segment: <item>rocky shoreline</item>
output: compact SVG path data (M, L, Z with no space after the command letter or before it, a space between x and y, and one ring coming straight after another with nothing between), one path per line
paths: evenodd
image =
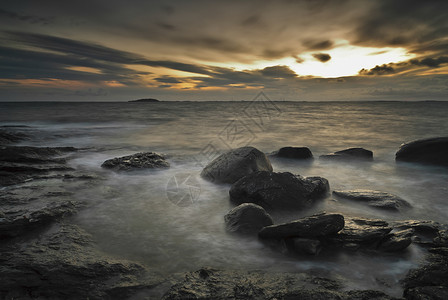
M16 143L32 138L23 133L9 128L0 130L0 241L0 299L311 299L396 299L380 291L364 290L346 290L340 279L302 272L298 273L217 269L206 267L187 273L164 275L152 271L142 264L112 257L98 250L91 236L71 221L71 217L90 205L73 197L73 192L89 185L101 183L102 178L68 166L67 162L74 155L80 155L81 149L70 147L37 147L21 146ZM330 194L330 185L324 177L305 177L288 173L275 173L267 156L256 148L234 149L205 168L201 176L213 182L231 184L229 199L236 206L222 220L230 234L244 234L248 239L257 238L276 251L293 256L314 256L337 249L349 253L363 251L374 257L383 253L400 254L413 244L427 251L426 260L419 268L409 271L402 283L404 299L448 299L448 226L431 221L407 220L388 222L383 220L347 217L342 214L323 213L276 225L268 213L278 210L308 207ZM394 195L371 192L335 191L337 196L382 209L411 209L404 200ZM161 154L149 152L113 159L104 166L117 171L147 168L169 168L169 163ZM335 152L336 161L346 161L352 159L371 160L374 156L365 149ZM295 150L290 147L275 154L281 159L311 159L313 154L303 147ZM431 149L440 152L431 140ZM413 142L411 151L416 147Z

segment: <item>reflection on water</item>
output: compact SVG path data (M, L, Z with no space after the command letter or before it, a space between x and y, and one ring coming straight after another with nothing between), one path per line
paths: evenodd
M53 104L37 103L24 105L0 103L0 125L20 124L33 126L23 130L34 137L28 144L86 147L70 162L72 166L100 174L105 178L101 185L88 187L78 192L76 196L93 204L77 216L75 221L94 235L100 247L113 254L143 262L152 268L167 273L192 270L204 266L251 269L286 270L290 271L313 269L336 273L348 278L347 287L378 288L400 296L399 288L388 285L401 279L408 269L416 265L422 255L421 249L414 245L403 255L375 255L339 253L328 257L300 258L287 257L271 251L257 241L226 234L223 224L223 216L231 207L228 197L229 185L215 185L202 180L198 175L206 161L236 141L226 140L225 129L233 122L244 122L244 138L250 136L252 145L267 153L284 146L309 146L316 158L314 161L302 162L286 159L271 159L275 171L287 171L305 176L323 176L329 180L332 189L351 189L360 188L380 190L396 194L413 204L413 209L404 213L388 213L341 200L335 201L330 197L309 210L272 215L277 223L322 211L339 212L347 216L361 216L388 220L425 219L446 222L448 215L448 174L447 169L394 163L394 153L402 142L419 138L448 135L448 104L431 102L423 103L277 103L281 113L271 117L261 127L253 125L249 115L241 116L245 103L197 103L180 102L143 104L127 103ZM100 169L101 162L109 158L133 153L138 151L158 151L168 155L172 167L167 170L146 172L130 175L118 174ZM363 163L343 163L320 161L317 156L349 147L364 147L374 152L375 162ZM166 194L173 189L173 180L186 175L190 175L196 183L191 205L176 205ZM181 191L190 191L187 183Z

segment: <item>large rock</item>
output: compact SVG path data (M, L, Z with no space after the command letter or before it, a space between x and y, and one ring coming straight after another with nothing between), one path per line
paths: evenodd
M405 290L403 295L408 299L448 299L443 295L448 295L448 248L438 248L429 250L432 252L427 259L428 262L418 268L410 270L403 281Z
M376 247L386 236L392 229L392 228L388 226L388 223L382 220L374 219L350 218L346 218L344 228L338 233L328 238L328 241L335 242L345 248L356 249L362 247L367 247L372 248L372 246Z
M147 152L143 153L137 153L132 155L110 159L106 161L100 166L107 169L111 169L115 171L130 171L146 169L161 168L167 168L170 166L163 155L153 152Z
M309 148L305 147L284 147L282 148L281 148L277 151L271 154L271 155L279 157L295 159L312 159L313 155Z
M326 179L319 177L315 177L305 178L299 175L294 175L288 172L278 173L263 171L258 171L250 174L242 178L233 184L229 192L231 202L237 205L244 203L254 203L261 206L266 209L280 209L303 208L308 207L327 194L329 190L329 185Z
M343 150L339 151L329 154L320 156L320 159L333 160L373 160L373 152L369 150L363 149L365 148L350 148Z
M396 211L401 211L399 210L410 208L411 206L407 201L395 195L386 192L370 190L356 189L357 190L339 191L333 191L333 195L337 196L341 198L352 200L360 202L365 203L369 206L381 209Z
M448 166L448 137L435 137L437 138L432 138L413 141L408 143L402 144L400 148L396 154L396 161L400 161L421 163L445 166Z
M412 239L411 239L414 233L414 229L407 229L405 230L399 231L388 234L381 242L378 249L382 251L389 252L394 252L401 251L405 249L412 243Z
M320 237L335 234L341 230L344 226L344 217L339 214L330 214L322 213L283 224L273 225L265 227L259 232L259 237L266 239L279 239L297 237L311 238L316 237Z
M273 170L270 162L266 155L257 149L256 148L247 146L231 150L221 155L208 164L201 173L202 177L210 181L220 183L234 183L241 178L254 172L261 171L271 171Z
M273 221L270 215L261 207L257 205L250 203L244 203L234 208L225 215L224 218L227 230L231 232L236 232L245 234L249 234L258 233L263 227L268 226L273 224Z

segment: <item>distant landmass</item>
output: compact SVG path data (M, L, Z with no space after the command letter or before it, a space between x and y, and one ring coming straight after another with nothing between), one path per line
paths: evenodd
M127 101L130 102L159 102L161 101L153 98L146 98L144 99L140 99Z

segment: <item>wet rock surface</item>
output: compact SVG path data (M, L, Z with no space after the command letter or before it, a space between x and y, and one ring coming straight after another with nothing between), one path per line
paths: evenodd
M10 144L17 143L24 140L28 138L29 137L25 134L20 132L12 132L7 130L1 129L0 130L0 145L5 145Z
M142 153L138 153L131 155L110 159L105 161L101 166L102 168L111 169L115 171L131 171L147 169L164 168L169 168L170 166L163 155L153 152L146 152Z
M328 154L319 156L320 159L329 160L343 160L341 161L358 160L369 161L373 160L373 152L369 150L362 148L351 148L347 149Z
M279 173L260 171L248 175L242 178L233 184L229 192L231 202L238 205L242 203L254 203L268 210L275 209L281 210L302 208L309 207L328 193L329 189L328 181L324 178L318 177L313 177L305 178L299 175L295 175L289 172Z
M23 245L14 243L1 246L0 271L2 278L0 282L0 295L2 299L116 299L121 297L126 298L128 293L134 293L138 290L150 289L164 281L162 277L154 273L149 272L144 266L122 260L113 259L100 252L94 247L90 236L77 226L65 224L56 224L48 231L42 234Z
M306 147L284 147L279 149L279 150L272 153L271 152L271 156L294 159L312 159L313 155L310 149Z
M231 184L234 183L243 177L254 172L261 171L273 171L270 161L264 153L253 147L242 147L227 152L221 155L211 162L202 170L201 175L204 179L218 183L227 183Z
M434 138L424 139L410 142L401 145L395 156L396 161L412 162L419 163L437 165L444 166L448 166L448 137L438 137Z
M268 226L273 224L273 221L270 215L261 207L257 205L250 203L244 203L234 208L225 215L224 218L226 226L227 231L232 232L236 232L244 234L257 234L263 227Z
M381 292L375 291L340 291L341 286L340 283L334 280L310 275L303 273L274 273L259 271L226 271L209 268L203 268L195 272L188 273L182 281L172 286L162 299L257 299L336 299L340 300L347 299L395 299Z
M259 238L269 238L278 239L296 237L320 237L335 234L344 228L344 217L339 214L329 214L323 213L321 214L315 215L286 223L264 227L259 233Z
M400 197L386 192L370 190L356 189L357 190L339 191L333 191L333 195L337 196L337 197L355 201L362 203L366 203L367 205L372 207L386 210L397 211L408 209L412 206L408 202Z

